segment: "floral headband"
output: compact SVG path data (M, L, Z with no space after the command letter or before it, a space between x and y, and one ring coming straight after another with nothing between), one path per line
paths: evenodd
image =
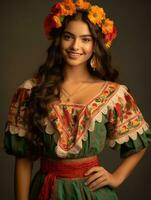
M83 10L88 12L88 18L90 21L92 23L99 26L102 32L103 36L104 43L106 47L106 48L110 48L112 41L116 38L117 34L117 31L113 21L112 21L108 18L106 18L106 15L103 8L96 5L92 5L88 2L84 0L77 0L75 3L71 0L64 0L55 4L51 8L50 12L45 19L44 24L44 29L47 37L50 38L50 34L52 29L56 28L60 28L62 26L62 22L64 21L65 16L71 16L76 13L77 10Z

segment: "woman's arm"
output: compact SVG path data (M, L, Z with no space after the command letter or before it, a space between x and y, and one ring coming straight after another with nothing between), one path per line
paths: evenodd
M146 150L147 149L144 149L130 156L122 161L122 162L116 170L114 171L112 175L113 175L114 179L118 181L115 181L115 187L119 186L129 175L133 170L138 163L140 161L144 154ZM114 185L113 186L114 188Z
M15 199L18 200L29 200L29 194L31 178L32 173L32 169L33 163L31 159L25 158L16 158L15 167Z
M86 183L92 191L102 187L108 185L114 188L119 186L128 176L132 171L141 159L143 156L146 150L147 149L144 149L130 156L122 161L122 162L113 173L109 173L107 170L102 167L94 167L87 171L88 172L84 175L88 176Z

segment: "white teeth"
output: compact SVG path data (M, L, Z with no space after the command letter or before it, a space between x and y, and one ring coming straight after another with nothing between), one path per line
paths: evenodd
M81 54L80 53L76 53L68 52L69 57L73 58L77 58L81 56Z
M76 55L80 55L82 54L78 53L69 52L69 54Z

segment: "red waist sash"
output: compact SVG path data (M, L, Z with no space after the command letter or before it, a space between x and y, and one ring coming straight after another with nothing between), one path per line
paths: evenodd
M41 190L38 197L38 200L53 200L54 183L56 179L56 177L63 178L80 178L84 177L85 172L91 168L97 166L99 166L99 160L97 156L93 156L87 158L71 160L57 160L45 159L41 159L41 167L40 169L42 173L46 174Z

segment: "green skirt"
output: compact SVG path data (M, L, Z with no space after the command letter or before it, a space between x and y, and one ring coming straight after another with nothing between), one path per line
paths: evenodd
M117 194L116 193L111 187L107 186L106 186L95 191L91 191L88 186L85 185L85 180L84 178L78 179L57 178L56 178L56 180L54 184L54 189L53 200L118 200ZM30 194L30 200L37 200L40 191L44 182L45 176L41 171L38 171L34 178L32 182Z

